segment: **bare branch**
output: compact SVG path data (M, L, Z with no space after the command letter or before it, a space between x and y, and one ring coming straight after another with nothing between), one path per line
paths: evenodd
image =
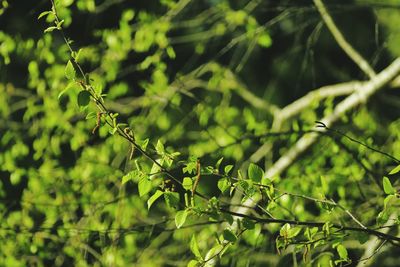
M350 81L352 82L341 83L333 85L324 86L318 89L311 91L311 92L288 105L283 108L278 115L278 120L284 121L298 114L303 110L309 106L314 102L330 97L335 97L340 96L349 95L358 89L364 83L357 81Z
M365 59L349 44L340 31L329 14L322 1L323 0L313 0L315 5L326 25L338 44L344 51L359 67L366 75L371 78L376 75L376 73Z

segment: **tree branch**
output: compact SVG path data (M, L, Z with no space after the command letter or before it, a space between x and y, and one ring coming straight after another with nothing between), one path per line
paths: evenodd
M337 27L332 18L323 4L322 0L313 0L315 5L326 25L338 44L343 50L358 66L370 79L377 74L376 73L365 59L349 44Z

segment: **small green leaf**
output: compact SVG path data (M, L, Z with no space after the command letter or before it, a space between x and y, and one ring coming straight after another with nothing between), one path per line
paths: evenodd
M234 222L234 219L232 215L225 213L223 215L224 220L226 220L231 226Z
M166 203L168 207L171 207L176 208L179 204L179 193L175 192L165 192L164 194L164 198Z
M68 88L66 88L60 92L57 97L58 99L59 101L60 99L65 93L66 92L68 91Z
M56 29L61 29L61 27L64 22L64 20L62 20L58 22L56 27L58 28Z
M217 162L215 166L215 169L218 170L224 158L222 156Z
M397 173L400 172L400 165L399 165L393 169L389 172L389 175L392 175Z
M242 222L244 227L249 230L251 230L255 228L255 223L251 220L247 218L243 218Z
M187 265L187 267L196 267L200 266L200 262L196 260L190 260L190 261Z
M124 184L131 180L132 178L132 177L131 173L129 173L127 174L122 177L122 184Z
M180 210L182 211L178 211L175 216L175 224L178 229L185 223L188 213L188 211L186 210Z
M165 151L163 143L159 140L158 139L156 146L156 150L158 154L163 154Z
M118 131L118 128L115 127L115 128L110 129L109 132L112 136L113 135Z
M159 190L158 190L148 199L147 204L149 210L150 208L157 199L165 193Z
M176 54L174 50L170 45L169 47L167 47L166 51L168 56L170 57L168 58L174 59L176 58Z
M379 213L378 214L378 215L376 219L378 225L382 225L388 221L389 217L389 212L386 210L384 210Z
M348 259L348 253L346 248L341 244L340 244L336 247L338 248L336 248L340 258L343 259Z
M141 197L145 195L151 191L152 187L152 182L145 176L140 179L138 185L139 196Z
M261 180L264 174L264 171L257 165L253 163L250 163L248 170L248 178L255 182L259 183Z
M289 231L291 227L290 228L290 224L287 223L283 225L280 230L280 236L285 237L283 238L287 238L288 234Z
M71 80L75 79L76 73L75 69L71 61L72 60L69 60L65 68L65 75L67 79Z
M301 228L299 227L295 227L290 229L289 229L288 233L287 238L293 238L298 235L301 231Z
M213 247L206 253L205 260L206 261L211 260L209 259L213 258L220 253L223 247L220 245L218 244Z
M352 233L356 239L361 243L359 244L363 244L366 243L369 239L369 235L367 233L361 232L355 232L353 233Z
M81 107L85 107L89 104L90 100L90 93L87 91L80 91L78 95L77 102L78 100L78 105Z
M229 174L230 170L233 168L233 165L227 165L226 167L225 165L224 172L225 174Z
M383 177L383 188L385 193L388 194L394 194L395 192L394 188L393 188L391 183L389 179L387 177Z
M39 20L41 18L53 12L51 11L45 11L41 13L40 14L37 19Z
M261 46L267 48L271 46L272 42L272 40L269 34L265 32L266 33L264 33L258 37L257 43Z
M59 28L55 27L57 26L52 26L47 28L44 30L44 34L45 33L51 32Z
M395 202L398 199L397 196L391 194L387 196L384 200L384 209L390 208Z
M192 179L188 177L184 177L182 184L183 188L186 190L192 190L192 187L193 183Z
M191 251L197 259L201 259L201 260L203 259L200 253L197 240L196 241L196 237L194 233L193 235L190 242L190 249Z
M86 115L85 119L88 120L94 118L96 118L97 114L94 112L90 112Z
M232 243L237 241L237 237L230 229L226 229L223 231L223 235L224 239L230 242L232 242Z
M148 138L144 140L143 140L140 146L141 146L142 150L144 150L145 151L149 142L149 138Z
M218 184L219 191L220 189L221 193L223 193L230 187L230 183L228 178L226 177L219 179L217 186Z

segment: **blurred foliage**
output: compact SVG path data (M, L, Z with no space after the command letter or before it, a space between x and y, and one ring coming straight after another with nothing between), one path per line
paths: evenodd
M340 99L328 99L318 102L282 124L281 130L296 133L267 136L273 124L274 110L290 103L317 87L365 77L340 49L324 26L311 1L210 0L194 1L184 0L132 1L59 0L55 3L63 31L78 63L89 76L89 81L95 93L104 98L105 106L133 131L136 141L183 183L183 187L168 178L154 163L136 151L129 161L130 145L106 124L105 116L97 115L96 105L83 99L79 82L85 79L71 62L71 54L62 34L53 23L54 13L40 13L51 10L51 1L19 3L5 0L0 2L0 212L0 266L192 266L203 261L224 266L287 266L291 265L328 266L329 262L340 264L359 259L363 252L360 246L367 236L350 233L332 234L328 240L314 241L330 232L330 223L355 225L338 207L283 193L288 192L317 199L333 200L349 209L366 225L373 227L384 224L398 205L394 188L399 186L397 173L388 174L397 164L390 159L342 136L322 136L316 145L279 177L262 178L262 174L302 136L302 130L313 129L314 121L331 112ZM378 71L387 65L399 54L399 6L397 1L327 1L328 7L346 37ZM347 116L334 127L370 146L399 157L400 145L399 94L397 89L387 89ZM259 223L246 219L236 233L231 215L219 212L219 207L231 203L230 189L244 193L245 198L260 193L264 197L254 212L272 214L276 218L327 223L321 228ZM380 266L395 266L398 250L389 246L383 257L376 255ZM271 143L272 150L256 164L248 164L254 152L265 143ZM196 181L199 166L203 175L196 189L208 199L184 199ZM298 237L300 241L313 240L310 246L288 245ZM383 175L390 181L383 193ZM241 203L236 192L233 203ZM256 183L266 186L261 191Z

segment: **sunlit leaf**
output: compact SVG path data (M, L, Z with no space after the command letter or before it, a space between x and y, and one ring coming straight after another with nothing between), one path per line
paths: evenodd
M43 11L45 12L41 12L37 19L39 20L41 18L53 12L51 11Z
M75 79L76 73L75 69L70 59L67 63L66 67L65 68L65 75L67 79L71 80Z
M348 257L348 253L346 248L341 244L339 244L336 248L340 258L343 259L347 259Z
M219 179L217 185L220 191L223 193L228 189L229 189L230 185L230 182L228 178L226 177Z
M145 176L140 179L138 185L139 196L141 197L145 195L151 191L152 187L152 182Z
M191 178L187 177L186 176L183 180L182 185L185 190L191 190L192 188L193 182Z
M188 211L186 210L182 210L177 212L176 211L175 218L175 224L178 229L185 223L188 213Z
M195 233L194 235L193 233L190 243L190 249L192 253L193 253L195 257L199 259L203 259L199 250L198 243L196 237Z
M148 199L147 204L148 209L150 209L150 208L156 200L164 194L164 192L159 190L158 190Z
M251 162L248 168L248 178L255 182L259 183L261 180L264 174L264 171L257 165Z
M397 173L400 172L400 165L397 166L389 172L389 175L392 175Z
M393 188L391 183L389 179L390 178L384 177L383 178L383 188L385 193L388 194L393 194L395 193L395 189Z

